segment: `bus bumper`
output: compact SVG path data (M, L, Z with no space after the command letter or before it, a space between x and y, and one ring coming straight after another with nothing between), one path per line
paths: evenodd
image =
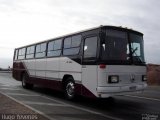
M105 98L117 95L124 95L132 93L139 93L143 92L146 87L147 87L147 83L144 83L140 84L136 84L121 86L113 86L97 87L97 97L101 98Z

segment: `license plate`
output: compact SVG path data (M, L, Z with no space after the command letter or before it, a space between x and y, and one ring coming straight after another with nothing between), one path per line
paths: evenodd
M133 91L134 90L136 90L136 86L132 86L128 88Z

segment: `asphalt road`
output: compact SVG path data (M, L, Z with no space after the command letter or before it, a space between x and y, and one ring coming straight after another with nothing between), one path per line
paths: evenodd
M15 80L11 77L11 73L0 73L0 92L8 96L16 101L21 103L33 110L34 110L39 113L50 119L57 120L160 120L160 87L155 86L149 87L142 93L140 94L136 94L121 96L117 96L112 99L106 99L94 100L81 97L78 97L75 101L71 101L65 100L62 93L40 87L36 87L32 90L23 89L21 86L21 82Z

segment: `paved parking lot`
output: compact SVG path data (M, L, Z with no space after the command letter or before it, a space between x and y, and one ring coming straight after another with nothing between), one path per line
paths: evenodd
M63 93L57 92L52 90L39 87L36 87L32 90L27 90L22 88L21 86L21 82L14 80L9 73L0 73L0 92L6 95L12 99L23 104L33 110L45 116L46 118L56 120L113 120L134 119L132 120L139 119L137 120L147 117L154 117L157 119L156 120L160 119L160 87L150 87L142 94L138 94L122 96L118 96L111 100L106 99L104 100L93 100L85 98L79 97L74 101L69 101L65 100L62 94Z

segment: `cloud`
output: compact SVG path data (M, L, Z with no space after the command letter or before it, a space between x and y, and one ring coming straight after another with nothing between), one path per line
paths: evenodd
M35 42L47 39L52 38L77 31L101 25L112 25L128 27L139 31L144 33L145 47L145 54L148 62L154 62L160 64L160 58L158 55L160 51L158 45L160 42L159 40L160 36L159 32L160 30L160 24L158 24L160 20L159 11L160 1L156 0L149 1L147 0L140 0L142 1L136 0L132 1L128 0L118 1L120 0L100 0L102 1L96 0L68 0L70 1L62 0L4 0L0 0L0 36L1 48L6 46L13 49L13 48L21 46ZM12 59L12 53L7 55ZM4 54L1 52L2 57Z

